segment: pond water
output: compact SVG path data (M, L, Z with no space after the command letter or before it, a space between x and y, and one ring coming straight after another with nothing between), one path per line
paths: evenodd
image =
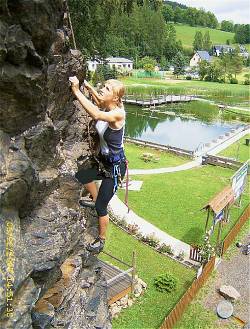
M217 109L210 105L206 104L191 102L192 103L176 105L175 107L171 106L156 107L153 111L149 109L128 105L126 105L127 118L126 133L125 131L126 136L146 141L154 142L165 145L169 145L192 151L196 149L201 144L211 142L212 140L217 138L236 126L237 124L225 121Z

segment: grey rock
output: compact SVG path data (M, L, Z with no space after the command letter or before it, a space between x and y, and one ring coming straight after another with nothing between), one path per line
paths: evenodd
M241 296L237 290L233 287L232 286L222 285L219 289L220 294L225 297L225 298L233 301L239 299Z
M96 136L93 123L74 98L68 84L68 77L73 74L77 75L81 81L85 78L86 65L80 52L69 50L68 27L64 28L63 16L64 0L49 1L45 0L10 1L2 0L0 4L0 60L1 70L0 93L0 258L1 265L0 288L1 297L6 295L6 276L10 274L11 266L7 264L6 241L14 241L12 253L15 257L14 268L14 279L12 289L15 309L11 318L5 319L6 298L0 298L0 328L10 329L59 327L76 329L111 328L107 302L107 286L98 267L97 258L86 251L84 243L81 247L79 241L91 241L98 232L96 211L81 210L77 203L83 187L73 178L77 169L76 160L80 155L90 155L95 146ZM62 264L70 257L75 258L65 274L62 270ZM36 306L45 299L44 309L38 311ZM62 286L59 281L66 275ZM13 230L8 229L7 225L13 225Z

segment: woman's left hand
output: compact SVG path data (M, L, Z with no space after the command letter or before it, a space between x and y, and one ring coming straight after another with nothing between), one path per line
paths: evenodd
M75 95L78 90L79 92L79 81L77 77L75 76L71 77L69 77L69 81L71 82L71 84L72 91Z

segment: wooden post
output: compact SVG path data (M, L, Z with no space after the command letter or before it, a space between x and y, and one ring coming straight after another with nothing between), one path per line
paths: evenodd
M132 258L132 268L133 266L132 275L132 293L134 293L135 280L136 270L136 253L137 252L133 251Z
M221 237L222 225L222 220L220 220L219 225L217 237L216 246L216 252L219 257L221 256L221 252L219 253L220 237Z
M210 213L210 208L209 206L208 210L206 222L205 229L205 235L206 233L208 224Z

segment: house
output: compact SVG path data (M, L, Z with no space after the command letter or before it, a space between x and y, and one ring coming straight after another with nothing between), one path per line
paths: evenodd
M129 59L120 57L109 57L104 60L102 60L96 61L98 60L93 60L87 61L89 71L94 72L99 64L104 64L104 63L108 64L111 68L115 67L118 71L131 71L133 68L133 61Z
M218 57L219 56L223 53L233 53L235 51L235 47L234 47L227 45L214 45L212 48L213 55ZM245 58L248 58L249 56L249 54L246 49L244 45L239 45L239 55Z
M228 45L214 45L212 48L213 55L218 57L222 54L220 53L230 53L234 51L234 47L232 47Z
M88 62L87 60L88 69L90 72L94 72L97 68L98 65L103 63L102 62L102 61L93 60L89 60Z
M193 56L190 61L190 67L196 66L203 60L210 62L211 60L211 58L208 52L206 51L196 51L196 52Z
M244 45L239 45L240 53L238 54L246 59L249 58L249 54Z
M120 57L108 57L107 59L106 57L106 61L110 66L111 67L115 67L119 72L119 70L124 71L131 71L133 68L133 61L129 59Z

